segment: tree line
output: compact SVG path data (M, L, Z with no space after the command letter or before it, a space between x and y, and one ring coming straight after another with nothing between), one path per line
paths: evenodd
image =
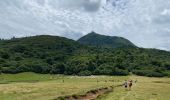
M95 47L79 44L78 42L68 39L60 37L46 36L34 36L36 37L17 38L9 40L0 40L0 73L11 73L13 74L23 72L32 72L45 74L47 73L54 74L77 75L125 75L134 74L144 76L151 76L149 77L156 76L156 77L169 76L170 74L170 52L160 50L152 49L147 49L135 47L115 48L109 48Z

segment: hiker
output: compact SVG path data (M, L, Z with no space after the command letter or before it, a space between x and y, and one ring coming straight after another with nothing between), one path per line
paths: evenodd
M131 79L129 82L129 90L131 90L132 84L133 81Z
M97 80L97 84L99 81L100 80Z
M125 80L124 84L123 84L126 90L127 90L128 84L127 80Z

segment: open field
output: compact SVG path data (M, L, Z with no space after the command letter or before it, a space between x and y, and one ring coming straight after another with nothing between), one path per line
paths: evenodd
M170 90L170 78L151 78L147 77L131 76L90 76L86 77L70 76L55 75L43 74L25 73L21 73L19 74L4 74L0 75L0 100L51 100L56 98L60 96L71 95L76 94L80 95L81 94L85 94L87 91L92 90L98 88L121 84L126 79L131 79L138 80L138 81L135 85L134 83L132 90L130 91L125 90L123 87L118 87L114 89L114 91L99 97L98 100L169 100L170 96L169 94Z
M83 94L88 91L94 89L98 88L103 87L109 86L115 84L120 84L123 80L128 78L127 76L123 77L117 77L119 76L114 77L102 76L79 77L75 76L68 76L56 75L42 74L26 73L23 73L19 74L10 75L12 74L6 74L0 75L0 100L45 100L57 98L57 97L62 96L76 94Z
M134 76L130 76L130 79L137 79L138 81L137 83L133 85L133 87L131 91L128 91L121 87L119 87L114 89L114 92L107 94L99 98L98 100L170 100L170 78L154 78L144 77Z

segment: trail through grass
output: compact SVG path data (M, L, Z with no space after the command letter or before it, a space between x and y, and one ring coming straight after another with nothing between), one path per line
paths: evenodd
M22 73L18 74L4 74L0 75L0 100L52 100L60 96L63 96L77 94L85 94L87 91L102 87L106 87L108 86L122 84L122 82L126 79L138 80L137 84L133 84L132 90L130 91L125 90L124 87L120 87L114 88L113 92L103 95L98 98L98 100L170 100L170 78L151 78L147 77L131 76L89 76L85 77L71 76L55 75L45 74L25 73Z
M126 90L122 87L115 88L114 92L107 94L99 98L98 100L170 100L170 94L169 96L170 90L170 78L155 78L143 77L135 76L131 76L130 79L137 79L138 81L135 85L134 83L131 91L128 91Z
M15 75L10 74L6 74L0 75L0 100L50 100L56 98L60 96L70 95L77 94L83 94L90 90L98 88L103 87L109 86L115 84L119 84L124 80L128 78L128 76L103 76L90 76L84 77L72 76L54 75L44 74L24 73L20 73L22 74L13 74Z

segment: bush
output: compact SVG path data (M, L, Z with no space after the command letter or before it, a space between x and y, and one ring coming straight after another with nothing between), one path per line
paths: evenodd
M162 77L166 75L163 73L155 72L151 72L146 75L149 77Z
M65 65L62 63L57 63L53 65L51 70L50 73L53 74L63 74L65 70Z
M27 50L28 50L26 46L22 45L17 45L19 44L15 45L14 46L10 48L10 50L15 52L22 53Z
M165 69L170 70L170 62L166 62L164 65L164 68L167 68Z
M150 70L133 70L133 73L137 75L142 76L155 77L162 77L166 75L167 74L165 74L161 72L157 72Z
M99 69L97 68L94 72L95 75L118 75L122 76L125 75L129 75L129 72L126 70L121 69L117 68L112 67L114 68L109 67L105 68L107 67L103 67L101 70L101 68Z
M113 71L112 75L118 75L122 76L129 75L129 72L127 70L117 69Z
M3 67L2 69L2 73L7 73L14 74L18 73L18 70L17 72L16 67Z
M15 56L15 61L19 61L24 59L23 58L19 56L17 56L16 58Z
M87 70L83 71L81 71L81 72L77 74L80 76L89 76L93 74L89 71Z
M5 59L9 59L10 58L10 54L9 54L6 52L5 52L1 54L1 57Z

